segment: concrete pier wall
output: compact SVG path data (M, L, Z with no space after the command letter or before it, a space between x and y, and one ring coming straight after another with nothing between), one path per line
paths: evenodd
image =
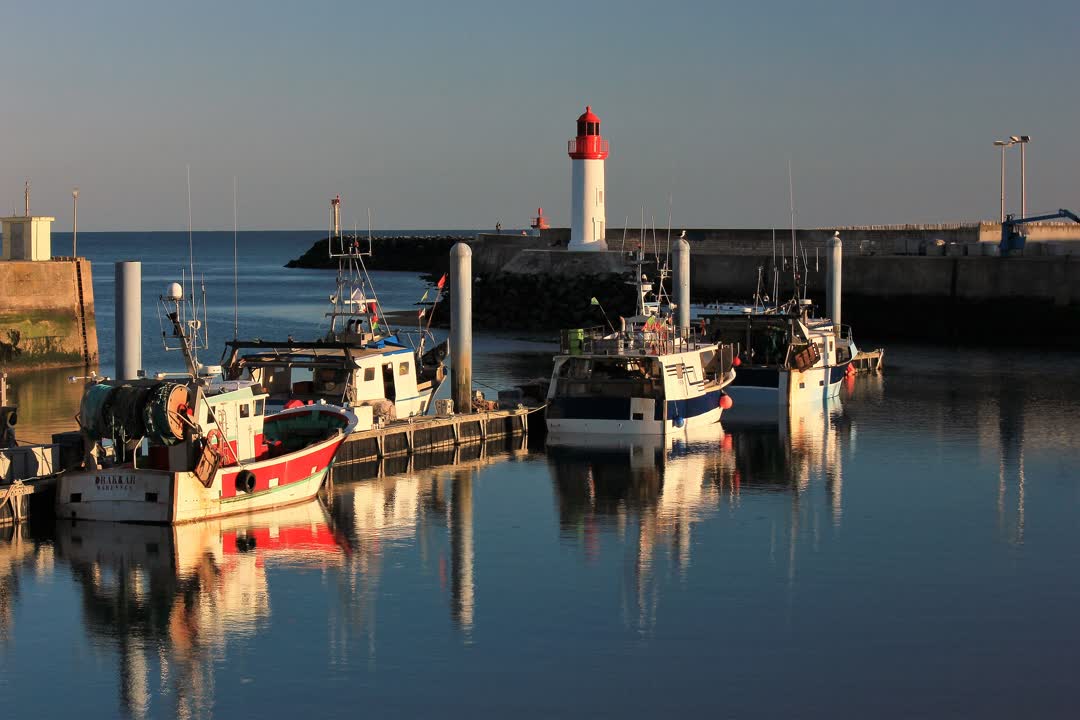
M98 346L95 320L91 264L85 259L64 258L47 261L0 261L0 366L7 368L72 367L97 364Z

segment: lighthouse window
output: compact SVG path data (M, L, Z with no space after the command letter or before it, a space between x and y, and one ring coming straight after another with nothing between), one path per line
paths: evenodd
M599 190L599 203L603 205L604 200L603 195L603 190Z

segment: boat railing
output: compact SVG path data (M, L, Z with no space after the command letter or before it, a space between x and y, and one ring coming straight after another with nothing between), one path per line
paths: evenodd
M654 355L688 351L712 346L693 328L673 328L665 326L650 329L638 328L613 332L602 327L562 330L560 334L560 354L567 355L593 354L598 355L650 354Z

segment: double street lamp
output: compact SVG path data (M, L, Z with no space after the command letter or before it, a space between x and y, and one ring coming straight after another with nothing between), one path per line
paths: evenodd
M1018 144L1021 146L1021 217L1027 217L1026 204L1026 169L1025 146L1030 140L1030 136L1026 135L1018 136L1014 135L1005 140L997 140L993 142L994 146L1001 148L1000 189L1000 198L999 221L1004 222L1006 214L1005 189L1005 176L1006 162L1005 152L1008 147Z

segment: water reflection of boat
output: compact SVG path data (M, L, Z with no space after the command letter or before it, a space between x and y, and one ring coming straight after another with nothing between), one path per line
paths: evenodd
M11 633L14 623L15 608L21 592L21 574L30 569L44 576L52 572L54 554L52 545L34 542L30 535L30 530L27 524L0 527L0 651L2 651Z
M331 525L324 505L318 500L285 509L239 517L174 526L134 525L102 522L58 523L56 530L56 556L68 564L83 593L84 624L91 635L115 645L119 653L120 706L124 713L136 717L161 714L181 716L208 714L213 706L214 663L222 658L229 640L252 635L270 617L271 607L267 568L276 564L321 569L342 565L347 552ZM176 706L166 714L150 708L151 677L172 689Z
M579 543L587 559L597 559L613 534L616 544L630 544L635 556L623 590L625 611L639 629L652 628L659 599L659 580L665 568L687 573L692 563L692 532L695 524L713 517L724 506L735 512L754 494L784 492L792 496L789 518L791 568L802 511L810 506L801 498L819 484L814 479L823 477L826 502L835 524L840 522L842 494L841 452L846 424L836 400L825 406L786 407L771 423L739 424L682 434L675 438L599 438L549 434L547 451L558 503L560 534L568 542Z

